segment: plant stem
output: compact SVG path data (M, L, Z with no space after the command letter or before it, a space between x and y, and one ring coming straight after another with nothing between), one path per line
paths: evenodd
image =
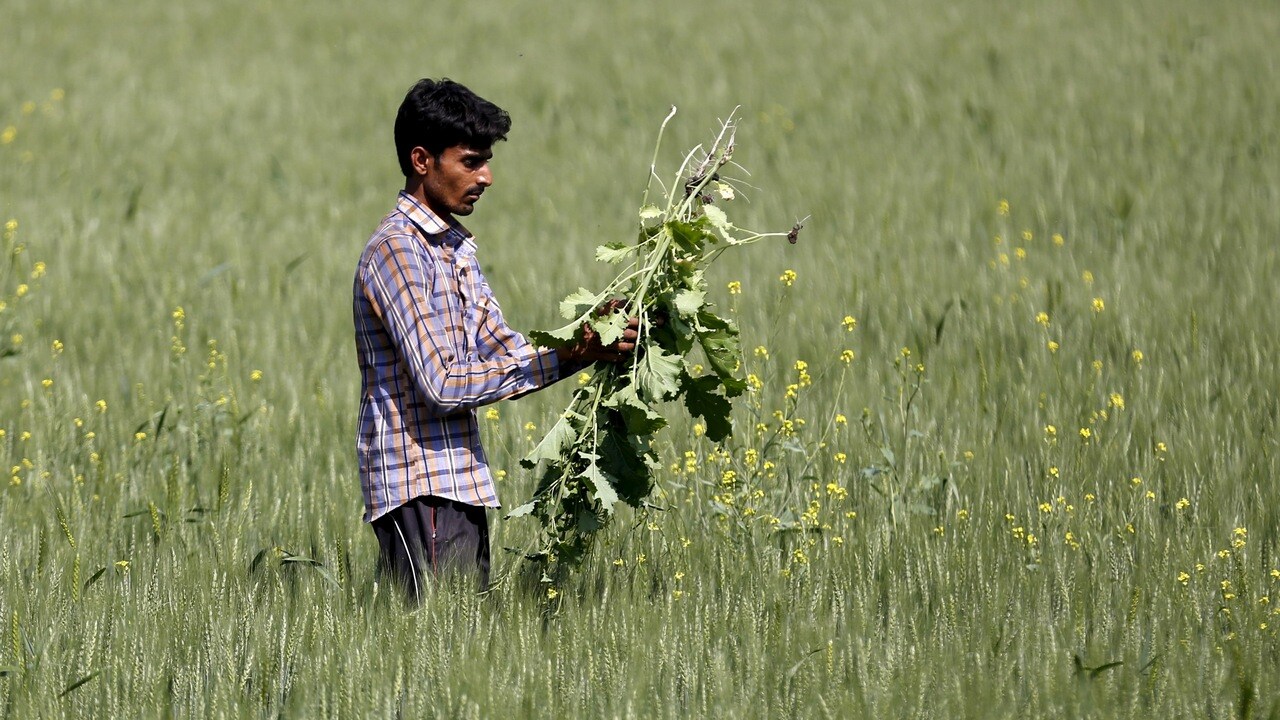
M668 114L661 124L658 132L650 167L650 176L645 188L641 203L642 207L646 206L650 188L653 180L658 178L656 171L657 160L664 132L667 125L677 112L677 108L673 104Z

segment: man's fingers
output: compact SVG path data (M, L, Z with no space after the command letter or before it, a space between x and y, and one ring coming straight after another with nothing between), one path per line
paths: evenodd
M616 362L624 360L632 356L636 348L636 344L633 342L619 341L611 345L599 347L592 353L595 360L610 362Z
M626 310L630 304L625 298L614 298L604 302L596 310L597 315L602 316L610 314L615 311L621 309Z
M640 321L638 317L630 316L620 339L609 345L601 344L599 334L588 324L584 324L582 341L574 352L582 359L588 361L618 362L626 359L635 353L640 335L639 327ZM619 308L625 308L627 304L624 300L610 300L598 309L604 314Z

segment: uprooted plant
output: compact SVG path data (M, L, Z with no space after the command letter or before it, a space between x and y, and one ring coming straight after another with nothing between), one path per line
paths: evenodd
M530 333L532 341L551 348L582 342L588 327L607 346L622 337L631 316L639 319L635 354L622 363L595 363L588 381L578 387L569 405L538 445L521 462L527 468L543 467L533 498L510 513L509 517L532 515L542 522L538 548L529 558L548 564L545 582L583 562L597 532L608 523L619 501L639 509L653 491L658 463L649 438L668 423L658 406L680 398L689 412L704 421L708 438L721 441L731 433L730 400L745 391L737 324L717 314L707 298L706 268L726 249L784 237L794 244L802 225L798 222L787 232L759 233L736 227L717 203L734 199L738 182L721 174L739 168L732 160L737 126L731 113L708 146L699 145L686 154L670 186L661 181L656 168L662 133L676 112L674 107L661 125L639 217L640 230L635 244L616 242L597 247L595 259L621 267L614 279L598 293L582 288L563 299L559 307L568 324L556 330ZM648 202L655 181L666 198L662 205Z

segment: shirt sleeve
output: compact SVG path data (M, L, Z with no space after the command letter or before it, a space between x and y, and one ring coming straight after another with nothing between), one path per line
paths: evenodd
M364 276L364 293L375 314L379 317L396 352L433 415L441 417L537 389L558 379L558 363L554 351L537 349L503 323L500 312L493 312L478 330L476 359L470 361L451 339L454 326L465 326L465 319L449 300L453 290L448 278L441 277L436 265L416 236L396 235L386 237L372 249Z
M505 354L520 352L520 348L525 347L530 351L549 357L547 361L555 365L555 369L546 379L546 384L550 384L575 374L591 364L578 361L560 362L555 349L541 348L530 343L524 335L516 331L506 324L501 310L486 280L481 277L479 302L484 310L484 319L479 330L479 341L483 352Z

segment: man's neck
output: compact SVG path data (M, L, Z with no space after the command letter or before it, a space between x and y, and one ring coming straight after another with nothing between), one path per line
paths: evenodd
M421 206L427 209L437 217L446 225L452 226L457 224L455 218L447 211L443 211L433 206L428 200L422 186L421 182L415 182L411 180L407 181L403 191L418 202Z

